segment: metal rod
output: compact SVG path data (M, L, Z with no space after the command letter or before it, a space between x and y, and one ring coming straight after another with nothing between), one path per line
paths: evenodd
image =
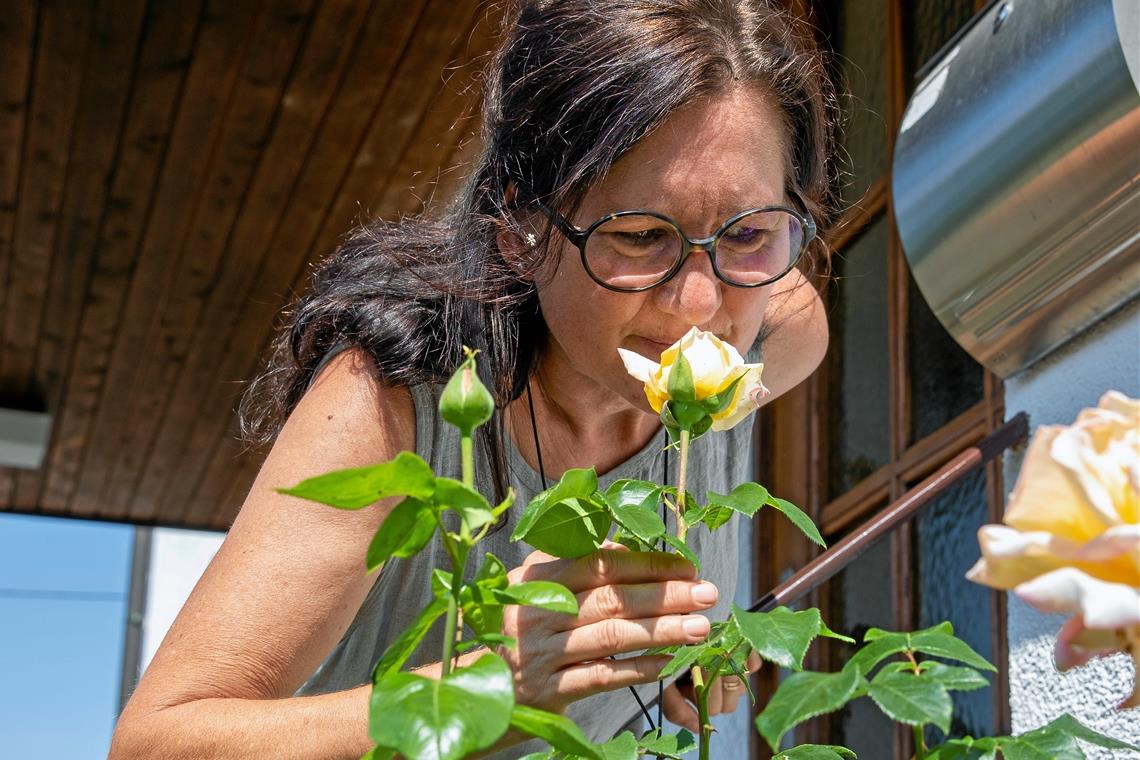
M988 435L975 446L967 449L810 563L794 575L761 598L750 607L750 611L769 611L778 606L791 604L839 573L891 531L913 517L926 504L953 486L967 473L993 459L1009 448L1025 441L1028 436L1028 416L1022 411Z

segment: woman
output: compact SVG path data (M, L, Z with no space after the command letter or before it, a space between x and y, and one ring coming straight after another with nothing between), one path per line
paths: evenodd
M711 619L723 619L736 581L736 537L730 528L695 538L704 578L675 556L607 548L579 561L558 561L506 540L527 498L570 467L595 466L605 483L620 477L662 478L666 464L661 426L617 354L619 346L653 358L695 324L768 363L764 379L775 398L813 371L826 349L826 323L813 291L795 268L810 216L825 221L831 208L831 128L834 104L818 58L786 16L760 0L619 1L522 2L489 69L484 106L484 151L460 197L441 219L370 225L356 231L315 276L313 292L297 305L267 372L251 390L243 410L251 437L274 438L274 445L224 544L174 625L119 721L112 757L358 757L367 750L368 668L430 594L430 568L444 564L438 545L366 576L362 562L368 542L393 503L348 513L278 495L272 490L325 471L387 460L402 450L416 450L440 473L457 471L454 434L434 415L435 395L468 346L475 346L501 411L484 431L476 484L487 494L513 487L520 497L507 525L480 546L516 566L511 579L556 578L579 594L578 618L509 607L503 632L518 639L518 650L502 652L514 669L519 702L570 713L596 740L610 736L638 712L625 686L640 684L646 698L656 696L655 677L667 658L641 655L613 661L607 656L704 639ZM689 478L695 489L723 490L749 479L749 433L746 424L695 445ZM673 685L663 698L667 716L695 728L695 712ZM713 694L714 710L734 710L742 689L732 678ZM412 662L437 675L438 630ZM615 211L648 209L654 216L623 215L592 227ZM770 242L763 257L749 254L758 235ZM535 747L521 743L495 756L516 757ZM815 247L798 260L802 267L821 255Z

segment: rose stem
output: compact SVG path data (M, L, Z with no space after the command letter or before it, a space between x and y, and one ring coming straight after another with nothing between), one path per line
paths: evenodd
M694 689L697 696L700 731L699 760L709 760L712 726L710 721L708 704L709 692L712 681L705 685L700 667L695 667L691 670Z
M686 429L680 429L679 446L680 455L677 490L677 502L676 506L678 531L677 537L684 543L687 533L687 524L683 516L686 504L686 476L688 461L688 452L690 440L690 432Z
M446 615L441 666L444 678L451 672L454 647L459 632L458 625L459 598L461 590L465 556L460 556L461 552L455 547L442 523L439 522L442 537L453 565L451 588ZM463 484L473 489L474 474L473 469L473 443L471 434L462 434L460 442ZM468 533L466 522L462 522L462 533L466 538Z

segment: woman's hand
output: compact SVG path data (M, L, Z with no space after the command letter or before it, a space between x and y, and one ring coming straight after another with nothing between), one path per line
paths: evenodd
M671 684L664 690L662 703L664 716L673 723L687 729L696 735L700 733L698 712L696 707L697 701L691 680L683 678L683 681ZM709 691L709 716L734 712L742 696L746 694L747 689L741 679L733 674L718 678ZM751 652L747 661L747 670L751 673L760 668L762 661L756 653Z
M707 617L687 613L712 607L719 596L715 585L696 579L695 567L678 555L655 552L633 552L620 548L604 548L576 560L561 560L537 551L508 574L512 583L537 580L557 581L577 595L580 611L577 617L524 606L507 606L502 632L518 641L517 650L502 648L501 653L514 670L516 694L519 703L558 712L574 701L604 691L657 680L659 672L671 660L669 655L644 655L611 661L608 656L663 646L694 643L704 640L711 628Z

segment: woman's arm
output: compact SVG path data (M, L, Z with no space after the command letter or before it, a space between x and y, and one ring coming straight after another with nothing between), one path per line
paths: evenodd
M763 343L763 359L764 363L763 382L771 392L764 403L779 397L805 380L818 366L826 354L829 336L827 317L823 304L814 286L797 270L793 270L777 283L770 295L764 322L770 331Z
M360 352L346 351L331 362L293 412L264 464L228 536L167 635L119 720L112 746L111 758L151 757L180 758L276 756L287 746L289 758L358 757L369 749L366 721L369 687L320 696L295 698L291 695L316 668L350 624L375 577L366 574L363 560L370 538L394 503L350 512L280 495L272 490L330 470L379 462L415 445L415 417L410 395L405 389L381 388L371 377L371 362Z

